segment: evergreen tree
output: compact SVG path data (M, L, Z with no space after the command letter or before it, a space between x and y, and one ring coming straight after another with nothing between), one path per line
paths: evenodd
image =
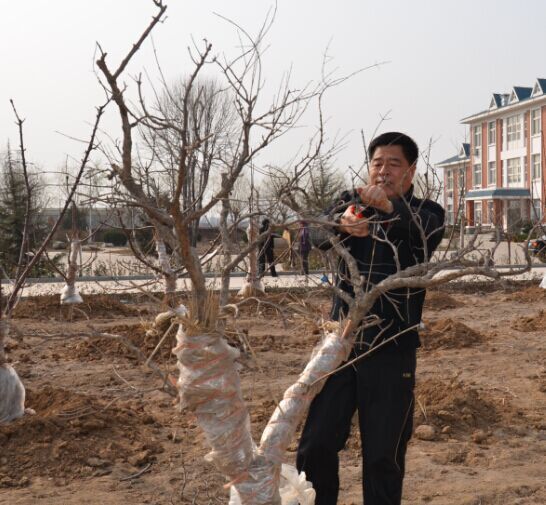
M27 190L21 163L16 159L8 144L7 151L1 164L0 179L0 264L2 268L10 277L15 274L20 260L23 267L29 260L29 256L47 233L46 224L40 221L40 194L43 189L38 176L34 174L29 174L29 180L31 189L30 194ZM25 217L27 210L27 202L29 202L28 241L23 245ZM38 264L31 275L44 275L45 262Z
M303 196L303 204L309 213L323 212L340 195L343 190L347 189L347 184L344 177L340 171L326 160L319 158L308 174L306 182L306 187Z

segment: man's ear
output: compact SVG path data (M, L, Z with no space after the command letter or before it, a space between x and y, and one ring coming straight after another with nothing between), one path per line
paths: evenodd
M409 177L410 175L412 182L416 171L416 163L418 162L415 162L410 166L409 171Z

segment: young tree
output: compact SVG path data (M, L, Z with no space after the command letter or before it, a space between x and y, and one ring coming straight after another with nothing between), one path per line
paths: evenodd
M190 316L186 319L182 310L173 310L179 322L186 321L179 328L179 360L182 371L181 382L182 400L197 416L213 446L215 462L227 476L236 477L254 459L254 452L250 432L246 429L248 416L238 385L238 378L233 365L233 355L223 339L221 311L227 300L230 272L265 237L259 236L233 259L227 250L227 222L223 218L224 267L222 273L221 305L207 287L202 266L190 240L191 225L218 204L223 203L222 215L227 217L229 197L235 183L260 153L294 126L311 100L318 99L331 83L322 83L313 89L293 90L283 81L272 103L264 103L259 98L264 85L261 70L261 49L264 37L270 26L270 20L264 25L256 39L248 39L249 43L243 54L231 59L211 56L211 45L207 43L194 54L195 69L186 81L181 101L181 125L170 118L149 111L139 82L140 110L131 110L125 97L126 90L118 83L125 68L150 32L163 18L166 7L161 1L154 1L158 11L151 23L120 64L114 70L108 65L106 52L101 52L97 64L104 78L104 86L117 106L122 126L121 152L119 157L110 157L114 187L123 192L132 205L142 209L164 242L170 245L192 281L192 300ZM190 165L194 155L208 139L199 133L196 137L191 135L189 110L193 91L203 66L211 61L216 64L224 81L223 89L233 100L236 117L233 128L235 137L219 157L217 167L222 173L220 188L201 187L200 197L205 196L201 205L185 200L184 189L195 172ZM165 200L155 199L149 189L160 187L151 177L142 177L135 159L135 143L144 130L152 132L174 131L179 137L177 166L172 176L172 188ZM197 386L198 379L192 370L192 366L211 354L219 353L217 364L228 368L229 379L220 379L226 388L214 388L222 406L213 413L199 397L203 390ZM233 412L236 426L226 426L222 437L212 436L226 411ZM320 149L313 142L300 165L300 175L316 156ZM235 440L245 446L238 453L243 460L233 461L232 447ZM158 150L154 150L154 159L145 164L149 174L153 173ZM236 436L234 430L245 430Z
M31 223L33 219L31 202L33 193L26 157L23 134L23 120L19 117L13 101L10 101L18 124L22 172L25 183L25 198L26 208L22 230L21 247L13 281L7 293L3 293L0 285L0 423L5 423L22 416L24 412L25 390L14 368L9 364L5 349L5 341L10 332L10 321L14 310L19 300L26 280L42 258L49 243L61 224L74 196L90 157L96 147L95 140L99 124L106 105L98 107L90 138L79 167L64 204L58 217L43 240L37 243L35 249L30 251L26 245L30 243ZM28 260L23 257L26 251L31 253Z
M342 321L325 326L325 335L299 379L285 393L256 446L250 433L248 411L242 397L239 378L234 361L238 354L223 338L226 317L237 308L237 304L229 304L229 278L233 269L266 235L257 237L238 256L229 254L227 217L230 212L230 194L237 180L264 149L295 126L303 111L314 98L319 101L332 82L322 82L316 89L292 90L285 81L271 104L260 100L263 84L261 61L261 49L271 21L266 22L255 39L240 29L240 34L247 42L243 54L232 59L211 56L212 46L207 43L194 54L195 69L185 83L181 102L182 124L174 124L172 118L151 113L147 107L143 91L140 85L140 110L130 109L120 80L128 64L155 26L164 19L166 7L161 0L154 0L157 12L150 24L117 67L111 68L102 50L97 63L104 79L104 86L117 107L122 127L121 149L118 157L112 157L113 183L124 191L131 204L142 209L163 240L170 245L191 279L193 295L189 312L181 307L172 310L178 324L176 353L180 370L179 387L182 406L191 411L204 431L211 448L210 459L229 480L240 502L245 505L276 505L280 503L279 485L282 461L300 420L327 376L333 373L347 357L358 331L364 326L374 326L382 323L369 312L380 296L388 297L392 290L425 288L467 275L482 275L496 279L506 274L495 271L487 261L481 265L468 256L475 251L474 241L451 257L429 258L426 248L427 238L443 230L419 221L419 211L404 200L398 210L404 213L405 223L423 242L423 261L405 268L398 261L396 271L377 282L366 282L356 261L337 234L328 232L332 252L342 258L346 269L338 272L352 288L354 297L337 287L331 287L347 304L347 316ZM218 189L202 189L203 201L199 204L184 205L183 193L192 171L188 163L207 139L190 135L188 111L194 86L204 65L215 62L235 102L236 118L234 124L236 139L220 158L221 183ZM172 175L172 189L164 202L154 199L144 186L134 161L137 128L155 131L173 130L179 134L178 162ZM207 287L202 266L190 240L192 224L217 205L221 205L221 235L224 253L219 296ZM320 156L323 137L319 134L287 181L288 187L298 187L307 171ZM307 219L310 225L330 230L337 225L333 210L321 219ZM396 244L378 232L372 231L375 240L396 251ZM370 226L374 230L386 222L370 215ZM262 212L253 210L247 218L252 218ZM386 219L396 224L397 218Z

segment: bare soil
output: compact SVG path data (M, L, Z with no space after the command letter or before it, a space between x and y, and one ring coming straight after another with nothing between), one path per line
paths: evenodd
M0 427L0 504L208 504L228 502L224 479L204 459L207 449L204 437L188 412L178 412L175 399L161 391L162 382L119 339L83 336L98 331L124 337L147 357L162 336L146 333L157 309L142 300L103 296L90 298L71 318L55 297L27 300L20 304L8 346L10 358L27 388L27 405L37 413ZM501 288L488 285L455 285L428 293L424 314L423 347L419 350L416 395L415 428L422 424L433 426L436 434L429 442L413 437L408 450L403 504L412 505L537 505L546 503L546 371L545 320L546 292L535 285L510 283ZM252 300L241 306L238 320L229 324L228 340L241 350L241 378L256 440L284 390L300 373L320 335L320 317L328 313L329 296L320 291L274 292L262 304ZM341 456L341 505L362 504L360 442L356 427ZM155 359L165 373L176 379L175 361L169 350L175 338L170 334ZM288 462L294 462L296 439L285 456Z
M463 323L451 318L434 320L427 324L427 320L425 320L425 327L420 334L423 348L429 350L443 348L460 348L467 347L478 344L484 340L484 336Z

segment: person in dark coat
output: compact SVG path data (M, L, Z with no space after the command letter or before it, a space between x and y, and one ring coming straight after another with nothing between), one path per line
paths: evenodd
M264 274L267 262L272 277L277 277L275 266L274 251L274 237L270 232L267 237L259 242L258 263L258 273L261 278ZM260 227L259 232L260 235L270 230L270 219L264 218Z
M309 255L312 247L310 237L308 224L304 221L302 221L299 231L298 242L300 258L301 258L302 272L303 274L308 275L309 273Z
M380 317L382 324L359 331L349 360L375 349L351 366L342 369L327 379L323 388L311 404L299 444L296 463L299 471L304 471L316 490L316 505L335 505L339 496L338 453L344 446L350 434L352 417L357 410L362 447L363 467L363 492L365 505L400 505L405 467L406 448L412 432L416 359L416 349L420 346L417 328L420 322L425 293L425 289L404 288L391 290L378 298L368 314ZM340 224L333 230L356 261L360 272L370 288L396 272L428 260L443 237L444 211L441 206L430 200L417 198L413 193L413 181L419 149L411 138L399 132L389 132L376 137L369 145L370 172L369 185L342 194L332 207L339 210L333 217ZM348 280L348 266L340 259L336 285L351 296L353 288ZM331 317L335 320L342 320L349 310L341 296L334 295ZM314 226L310 237L314 245L326 249L330 243L324 230L315 232Z

